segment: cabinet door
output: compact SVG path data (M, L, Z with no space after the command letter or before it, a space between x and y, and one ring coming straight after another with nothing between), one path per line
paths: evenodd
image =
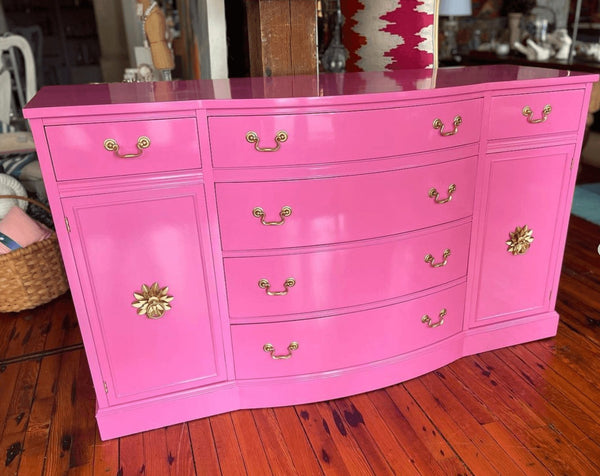
M499 154L491 160L487 200L480 228L483 237L480 241L480 278L477 293L475 320L482 324L521 316L525 312L529 315L549 310L552 302L551 293L559 271L565 227L565 214L569 213L567 196L572 192L569 185L573 152L571 147L556 148Z
M103 382L94 382L106 390L109 405L199 386L224 379L224 358L216 309L211 309L207 288L210 271L201 249L208 244L206 212L202 185L169 189L114 193L64 199L63 204L71 229L71 239L92 335L86 342L86 348L92 344L97 355ZM155 282L159 288L168 287L162 296L156 296L151 288ZM160 299L168 304L161 315Z

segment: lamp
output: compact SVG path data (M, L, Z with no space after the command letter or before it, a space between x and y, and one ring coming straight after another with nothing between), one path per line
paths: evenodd
M472 16L472 11L471 0L440 0L439 13L440 16L447 16L448 18L443 25L445 40L445 44L441 56L445 58L451 58L456 54L457 46L456 36L458 29L458 22L456 17L461 16Z

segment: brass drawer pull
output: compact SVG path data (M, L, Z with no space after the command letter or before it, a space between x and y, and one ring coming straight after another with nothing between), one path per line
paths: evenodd
M294 278L287 278L284 283L285 291L270 291L270 282L266 279L259 279L258 285L260 288L265 289L267 295L272 296L280 296L288 294L290 288L294 286L296 282Z
M174 298L168 295L168 287L160 287L157 281L150 286L142 283L142 289L133 293L136 300L130 304L137 309L137 315L146 315L147 318L152 319L157 319L162 318L166 311L171 309L170 303Z
M460 115L456 115L453 121L454 129L451 131L444 132L444 125L442 121L437 117L433 122L433 128L439 130L439 134L444 137L449 136L455 135L458 131L458 127L462 124L462 119Z
M436 268L443 267L447 265L447 259L450 255L451 253L450 249L445 249L443 253L443 260L442 262L434 263L435 259L431 254L427 254L425 257L424 261L429 264L430 264L431 267Z
M271 357L276 360L283 359L288 359L292 357L292 352L299 348L299 344L296 342L292 342L287 346L288 353L283 355L275 355L275 349L273 345L268 343L263 346L263 351L270 353Z
M106 139L104 142L104 148L108 151L114 152L117 157L122 158L135 158L141 156L144 150L150 146L150 141L148 137L144 136L140 136L137 141L136 146L139 152L135 154L119 154L119 146L117 142L113 139Z
M542 117L537 119L532 119L533 113L532 109L529 106L525 106L522 110L522 114L527 117L527 121L532 124L542 123L545 122L552 110L552 107L548 104L543 107L542 113Z
M281 143L287 141L288 137L287 133L284 131L280 131L276 133L275 138L276 146L271 148L267 147L260 147L259 144L260 139L256 133L252 131L248 131L246 135L246 139L249 143L253 143L256 150L260 152L274 152L280 150Z
M448 197L444 199L440 200L439 197L439 193L435 188L431 188L428 193L429 197L433 198L435 203L442 204L449 202L452 198L452 194L456 191L456 186L455 184L451 184L448 189Z
M439 313L439 319L436 323L432 323L431 319L427 314L423 316L422 315L421 322L425 324L430 328L434 328L443 325L444 321L444 316L446 316L447 312L447 311L444 307Z
M522 227L517 226L515 230L509 233L510 239L505 242L508 247L507 251L511 253L515 256L525 254L530 247L532 242L534 241L534 237L532 236L533 230L529 229L527 225L525 225Z
M285 218L290 216L292 213L292 209L288 206L283 206L279 214L281 221L265 221L265 214L264 210L260 207L255 207L252 211L253 216L260 219L262 225L269 226L277 226L285 224Z

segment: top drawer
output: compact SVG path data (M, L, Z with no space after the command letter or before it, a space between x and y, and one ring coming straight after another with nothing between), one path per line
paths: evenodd
M562 91L542 92L494 97L492 101L489 132L489 139L498 139L514 137L528 137L534 135L543 135L561 132L574 132L578 130L581 117L583 100L585 92L583 89Z
M480 132L482 101L478 99L409 107L371 110L305 114L209 117L209 126L213 163L215 167L226 167L296 165L339 162L376 157L383 157L456 146L478 141ZM454 121L459 115L462 122L457 126L455 134L442 136L455 130ZM255 134L257 142L248 141L247 136L251 131ZM436 130L433 125L437 118L444 127ZM288 137L277 142L276 137L281 132Z
M45 130L57 181L76 179L115 176L188 169L201 167L198 136L195 117L152 120L129 121L51 126L46 126ZM118 150L107 150L104 143L108 139L112 139ZM148 139L149 145L144 144L143 137Z

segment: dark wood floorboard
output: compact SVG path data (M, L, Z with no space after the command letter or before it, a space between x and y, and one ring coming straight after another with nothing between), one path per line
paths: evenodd
M396 386L343 399L293 407L237 411L104 442L100 440L94 418L95 398L72 302L68 294L33 311L0 315L0 476L77 475L176 475L357 475L413 474L432 475L465 474L583 475L600 474L600 258L596 249L600 243L600 227L576 217L571 218L557 304L561 319L556 337L463 358L445 367Z

